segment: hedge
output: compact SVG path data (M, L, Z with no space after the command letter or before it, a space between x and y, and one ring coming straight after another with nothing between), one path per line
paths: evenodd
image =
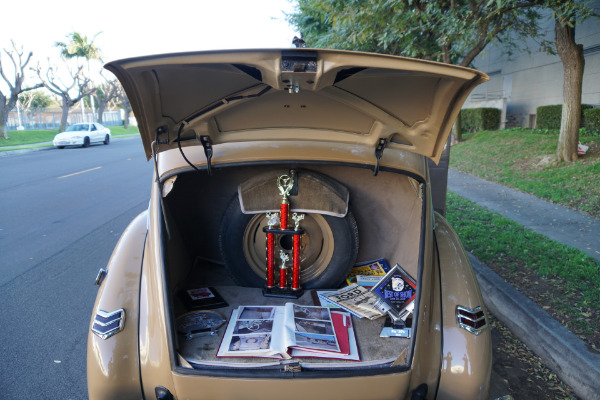
M560 129L561 124L562 108L562 103L557 105L550 105L537 107L536 128L541 129ZM591 106L586 104L582 104L582 117L585 115L585 111L591 109Z
M494 130L499 128L501 111L495 108L474 108L472 109L465 109L461 110L461 122L463 131L476 132L484 130Z
M590 108L583 111L584 121L584 126L588 129L595 131L600 131L600 108Z

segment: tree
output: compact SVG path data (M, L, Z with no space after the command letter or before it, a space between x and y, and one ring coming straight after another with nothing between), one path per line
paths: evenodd
M532 1L516 0L461 0L439 1L413 0L299 0L296 13L288 15L288 19L302 34L308 45L314 47L327 47L383 53L419 58L465 66L469 66L477 55L494 39L503 40L507 45L507 52L518 46L523 37L538 36L537 22L540 17ZM456 139L460 140L461 128L455 131Z
M38 108L46 108L52 106L53 100L45 91L41 90L32 90L25 92L21 93L18 97L21 108L25 111L31 108L37 109Z
M101 32L97 33L92 40L88 40L87 36L81 34L77 32L73 32L66 36L70 40L67 42L55 42L55 46L61 48L61 55L66 59L85 59L87 63L88 75L90 71L90 60L102 60L101 50L93 43L95 39ZM95 113L93 96L90 95L90 101L93 119L95 117Z
M42 86L42 84L38 84L28 88L23 88L23 83L25 79L25 75L24 71L32 56L32 51L24 57L23 47L18 48L14 41L11 41L12 45L12 50L3 49L5 54L9 57L13 67L12 73L8 72L2 62L2 56L0 53L0 75L8 87L8 94L4 94L4 92L0 91L0 138L8 139L7 131L8 115L13 110L17 103L19 94L27 91L36 89ZM8 77L10 73L11 78Z
M585 3L572 1L550 0L541 0L541 5L553 11L555 23L555 43L557 52L563 64L563 103L561 121L561 126L556 153L557 161L574 161L578 159L578 153L579 131L581 119L581 111L582 86L585 63L582 45L575 42L575 33L576 23L580 23L593 16L598 17Z
M74 105L80 101L86 96L94 92L95 88L90 85L90 79L83 74L83 66L79 66L77 70L73 71L65 59L61 57L66 69L59 71L56 66L49 66L43 77L40 65L38 65L35 70L39 78L47 89L58 96L61 100L62 116L59 131L65 130L67 124L69 109ZM71 82L65 83L58 76L65 72Z
M103 114L107 106L112 103L118 98L120 87L120 85L116 79L111 80L106 80L105 83L98 87L93 95L96 99L98 104L98 122L102 124L103 122Z
M35 110L49 107L54 101L45 91L41 90L31 90L19 94L18 99L17 107L19 107L23 113L25 120L28 120L31 124ZM33 108L33 113L31 111Z
M125 129L128 129L129 125L129 114L130 116L132 110L131 107L130 103L126 94L122 86L119 85L119 88L117 96L120 103L120 105L124 112L123 123Z

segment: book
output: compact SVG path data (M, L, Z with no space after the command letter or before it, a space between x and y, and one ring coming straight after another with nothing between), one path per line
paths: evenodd
M181 296L186 305L192 310L211 309L219 308L228 306L228 304L213 287L205 287L203 288L188 289L181 292Z
M376 319L386 314L373 305L378 301L378 297L365 288L355 283L346 287L329 294L323 294L327 301L331 302L345 310L360 318L367 318L371 320Z
M391 269L384 258L376 260L370 261L357 264L353 266L345 282L349 285L357 283L357 275L383 276Z
M396 320L401 319L404 321L410 316L414 309L414 301L416 294L416 282L403 268L396 264L370 291L378 296L378 300L374 305L379 311L390 314L392 318Z
M308 357L354 359L359 359L358 350L350 317L347 313L339 312L332 312L328 307L302 306L292 303L288 303L283 306L241 306L233 311L222 341L217 353L217 357L260 357L282 359L289 359L293 357Z
M355 334L352 324L352 319L349 313L336 311L330 311L333 319L334 328L340 349L340 352L326 358L331 358L355 361L360 361L360 357ZM309 349L301 350L303 349L293 348L291 353L292 357L315 357L314 352Z

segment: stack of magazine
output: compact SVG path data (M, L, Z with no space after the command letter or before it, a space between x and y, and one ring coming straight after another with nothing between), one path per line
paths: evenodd
M355 283L336 291L317 291L318 296L321 304L326 307L341 308L347 311L358 318L366 318L371 320L379 318L386 314L374 305L380 299L376 295L367 289Z
M360 358L350 315L344 312L337 312L324 307L303 306L288 302L285 306L241 306L233 311L216 357L261 357L281 359L289 359L293 357L317 357L359 361Z

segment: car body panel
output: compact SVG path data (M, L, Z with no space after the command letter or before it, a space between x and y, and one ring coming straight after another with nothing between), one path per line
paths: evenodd
M286 141L282 142L272 141L240 143L232 143L224 144L214 148L211 163L216 167L247 163L270 163L290 161L308 164L315 163L343 164L354 165L372 169L376 161L372 148L355 144L320 142ZM426 166L423 158L416 154L398 149L389 149L384 151L380 163L380 169L397 170L403 170L421 177L425 177ZM158 174L161 180L176 173L180 169L189 167L176 149L158 154L157 159ZM206 168L207 159L202 147L195 146L182 149L186 158L197 167Z
M150 228L146 248L146 255L141 279L140 292L140 316L139 351L141 380L146 397L154 396L155 386L161 386L175 393L175 389L172 377L172 366L175 362L175 355L171 353L169 343L171 343L171 324L166 322L169 315L169 307L165 295L166 278L163 266L163 248L160 237L156 233L161 231L162 224L160 206L160 190L155 182L152 191L152 200L149 209L149 224Z
M315 49L271 50L223 51L159 55L114 61L105 66L122 82L137 119L147 157L152 156L152 142L157 141L156 153L177 147L179 139L198 145L199 136L209 136L214 146L222 143L272 140L299 140L349 143L376 148L380 138L390 139L390 145L423 155L437 162L441 155L453 122L469 92L476 86L488 79L485 74L469 69L445 64L386 55ZM158 130L168 134L156 141ZM294 64L292 70L286 70L285 62Z
M369 399L392 400L410 398L410 393L406 390L409 386L410 372L365 377L301 379L288 372L282 372L282 378L276 379L248 379L218 378L187 375L174 373L174 381L176 385L176 393L183 398L197 400L224 399L267 400L279 400L283 398L293 400L318 399L336 399L359 400ZM283 378L285 374L291 375L288 379Z
M87 374L88 390L91 398L100 399L141 398L138 349L138 331L139 289L143 250L146 237L148 212L146 211L135 218L122 235L108 264L107 275L100 287L93 310L88 337L87 352ZM119 309L125 309L125 322L123 330L116 335L112 336L105 340L94 334L91 330L96 313L100 310L111 312Z
M491 371L491 335L489 326L482 330L480 334L475 335L458 326L456 319L456 307L461 306L473 309L484 305L477 281L468 258L456 234L445 219L438 214L436 220L436 239L439 252L442 287L441 293L445 300L443 304L443 332L444 340L442 370L440 385L440 398L449 399L484 399L488 397ZM481 386L473 385L473 382L481 382Z
M418 291L419 296L416 300L415 310L418 314L415 319L416 325L413 321L414 350L411 368L412 372L411 386L415 388L422 384L426 384L428 389L428 398L433 398L439 379L439 365L442 343L439 286L439 276L433 265L433 253L432 220L431 215L426 211L431 209L431 198L428 193L423 204L424 217L421 248L423 260L421 268L417 277Z

